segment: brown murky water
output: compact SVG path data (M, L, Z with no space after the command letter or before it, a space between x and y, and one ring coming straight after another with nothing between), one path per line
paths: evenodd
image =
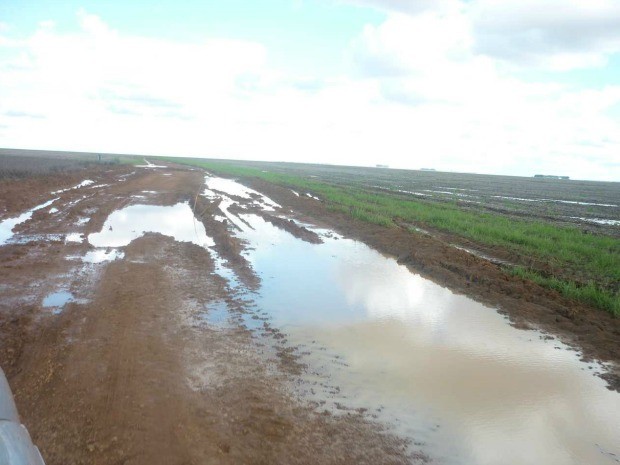
M246 255L264 282L254 299L259 310L270 315L272 323L284 329L291 343L299 344L309 371L298 388L301 394L336 412L345 407L368 409L369 414L392 425L395 431L411 438L433 457L443 463L492 464L603 464L620 462L620 394L610 391L594 373L603 369L599 364L581 362L578 353L538 332L515 329L498 312L428 281L360 243L339 237L331 232L316 230L323 236L324 244L307 244L257 217L249 214L236 222L243 231L237 234L251 244Z

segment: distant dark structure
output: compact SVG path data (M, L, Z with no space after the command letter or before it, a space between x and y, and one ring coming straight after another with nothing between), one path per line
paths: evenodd
M539 174L534 175L535 178L554 179L559 179L566 180L570 179L569 176L548 175Z
M437 171L433 168L421 168L420 171Z
M383 164L376 164L376 167L379 168L389 168L389 165Z

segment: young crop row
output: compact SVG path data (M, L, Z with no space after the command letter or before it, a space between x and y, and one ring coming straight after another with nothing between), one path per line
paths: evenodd
M393 226L395 220L443 231L471 240L485 246L497 246L511 251L523 257L533 257L549 266L552 272L516 267L511 273L557 291L569 298L581 301L605 310L620 317L620 297L618 288L620 281L620 240L608 236L585 234L576 227L563 227L539 221L531 221L511 218L498 214L461 210L456 204L428 202L416 199L405 198L389 193L367 191L362 187L345 187L281 173L277 173L236 165L231 162L224 162L174 158L170 161L198 166L221 173L234 176L257 177L270 182L309 192L322 198L330 209L344 212L360 220L388 227Z

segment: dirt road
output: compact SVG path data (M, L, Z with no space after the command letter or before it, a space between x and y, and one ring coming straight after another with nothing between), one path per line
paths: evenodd
M37 183L4 184L2 197L6 211L18 212L57 197L49 207L33 212L32 219L17 226L19 239L0 247L0 363L10 380L22 418L48 464L255 464L334 463L367 464L422 462L426 459L406 448L404 441L387 433L358 412L335 416L299 402L288 388L299 368L284 347L276 330L264 322L264 337L257 339L241 323L245 316L243 292L234 292L215 271L215 260L205 247L150 232L128 243L122 259L98 262L112 249L95 250L83 237L103 230L106 219L113 211L134 203L171 206L186 202L202 215L221 257L250 289L258 280L241 254L242 245L228 234L226 224L209 216L210 202L195 197L204 187L201 171L117 168L105 171L99 170ZM204 320L222 301L239 314L239 324L216 329ZM87 177L93 183L72 189Z
M155 168L118 167L97 169L0 185L0 220L22 215L0 248L0 363L13 389L20 413L47 464L366 464L432 463L416 438L403 439L364 408L356 409L335 404L337 409L300 397L297 387L305 370L299 347L294 347L266 315L251 305L254 291L263 285L250 252L252 245L234 232L255 227L243 221L249 212L308 246L334 240L331 231L303 227L304 222L326 226L370 244L439 283L503 309L518 327L541 327L575 342L585 356L618 362L618 321L562 299L559 295L516 279L506 279L495 265L431 238L357 223L327 210L318 200L293 194L290 190L253 180L253 187L268 198L216 177L205 191L204 172L181 167ZM267 243L278 239L267 235Z

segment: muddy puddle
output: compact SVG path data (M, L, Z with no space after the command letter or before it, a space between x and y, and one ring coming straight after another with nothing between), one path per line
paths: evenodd
M62 307L67 303L74 300L72 293L65 291L57 291L59 292L54 292L46 296L41 304L45 307Z
M144 205L132 205L112 213L106 220L101 232L88 235L88 242L95 247L124 247L134 240L148 232L158 233L172 237L177 241L194 243L203 247L214 246L213 240L208 236L202 223L196 220L188 203L178 203L172 206Z
M582 362L578 353L554 339L539 332L515 329L496 311L432 283L357 241L348 240L328 231L313 229L322 236L323 244L305 243L253 214L241 214L233 221L237 236L248 242L245 256L262 280L260 289L252 296L256 312L268 315L270 324L285 332L288 343L299 348L300 361L309 367L295 389L320 409L342 414L355 409L389 425L398 433L411 439L414 445L439 462L449 464L594 464L617 463L620 459L620 395L607 389L604 382L594 374L605 368L595 363ZM229 198L221 212L231 218ZM222 307L213 318L222 321Z
M59 291L52 292L46 295L41 303L42 307L49 310L56 315L62 312L65 306L70 303L75 303L82 304L86 302L84 299L79 299L75 297L73 293L66 290L57 290Z

